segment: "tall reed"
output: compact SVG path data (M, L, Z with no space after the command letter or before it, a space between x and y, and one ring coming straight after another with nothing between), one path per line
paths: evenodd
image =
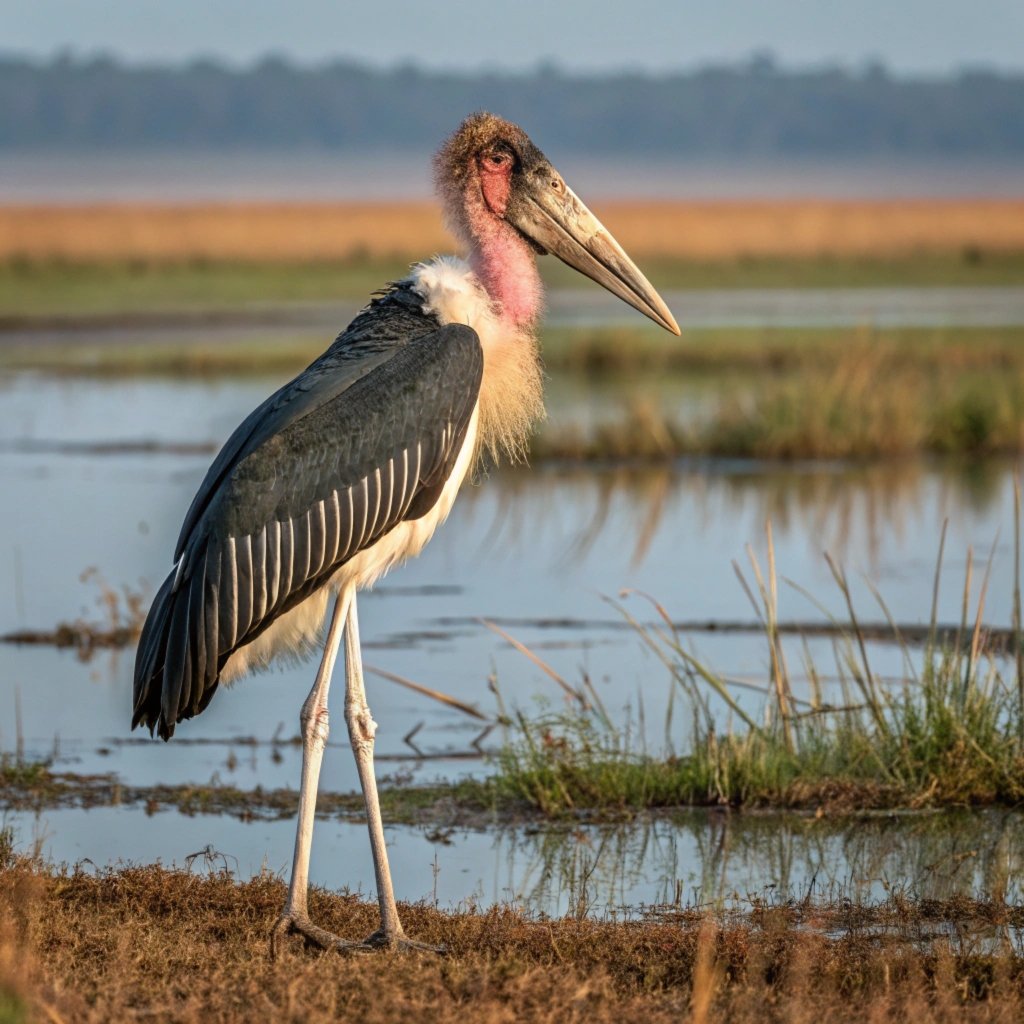
M808 594L839 630L834 645L834 684L826 700L823 671L803 644L807 697L796 693L777 626L778 595L774 545L770 525L766 532L767 562L764 569L748 547L754 586L738 565L734 567L762 625L768 655L761 716L754 714L742 692L751 682L732 679L698 659L662 604L629 591L613 602L643 644L665 668L673 695L668 704L667 750L654 757L630 738L632 729L584 707L534 718L517 715L494 782L500 795L522 799L551 815L584 808L627 809L693 804L824 806L837 808L1017 803L1024 799L1024 680L1021 676L1020 585L1015 579L1014 606L1015 646L1009 654L988 644L983 618L992 556L973 596L973 561L969 556L963 587L961 621L953 636L943 636L937 616L945 531L936 564L928 639L922 649L909 646L880 594L872 588L903 658L904 676L895 684L883 680L872 666L870 650L844 569L826 554L845 612L835 617ZM672 720L678 696L689 714L689 735L682 743ZM639 598L655 611L654 621L645 621L632 607Z

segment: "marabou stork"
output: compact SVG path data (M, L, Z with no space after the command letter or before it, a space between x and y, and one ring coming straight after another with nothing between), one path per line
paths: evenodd
M448 514L459 488L481 454L521 457L531 427L543 413L541 375L535 332L543 302L535 256L551 252L675 334L680 332L667 306L624 251L519 127L487 112L465 119L435 156L436 183L449 225L468 247L468 258L438 257L414 266L407 278L379 292L319 358L247 416L216 457L188 510L175 548L175 565L156 595L139 642L135 667L133 721L169 740L177 723L203 712L218 688L284 652L310 653L318 645L329 598L336 595L319 671L300 714L303 755L296 842L287 902L271 936L272 952L282 935L295 932L322 949L427 948L406 938L395 905L373 767L375 730L363 684L355 593L422 548ZM307 911L308 870L319 772L328 733L328 688L343 634L346 648L345 716L365 800L382 926L362 943L347 942L311 923Z

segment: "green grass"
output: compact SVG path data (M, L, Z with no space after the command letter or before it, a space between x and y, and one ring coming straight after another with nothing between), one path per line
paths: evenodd
M184 310L226 310L300 302L364 299L386 282L403 276L416 257L405 259L356 259L302 263L195 261L162 263L142 261L100 263L12 260L0 262L0 318L79 317ZM655 286L662 289L983 285L1008 285L1024 283L1024 253L990 253L972 250L959 254L917 255L888 259L826 258L817 259L755 258L709 263L664 258L639 261ZM583 287L581 276L552 258L541 261L542 274L552 287Z
M642 325L629 328L544 328L540 334L544 361L548 370L620 379L629 373L670 372L692 376L778 375L798 371L833 372L839 363L856 364L866 359L884 359L887 370L959 374L967 371L996 372L1024 367L1024 327L910 327L878 328L867 326L824 328L776 327L686 329L678 339L653 326Z
M158 263L145 262L89 263L11 261L0 263L0 318L83 317L182 311L219 311L304 302L346 299L364 300L388 281L405 275L409 265L403 261L358 259L350 261L295 264L210 262Z
M45 762L26 761L6 753L0 753L0 788L36 789L41 790L49 787L52 783L53 778L50 773L49 764ZM0 851L3 848L0 842Z
M650 756L582 690L575 711L532 720L517 714L491 783L497 803L519 800L547 816L595 809L603 813L695 805L826 807L835 810L892 807L1018 805L1024 802L1024 686L1020 657L1002 658L986 648L981 620L986 584L982 584L976 619L969 618L965 583L964 618L956 640L946 648L930 642L921 655L903 647L907 675L900 686L887 686L874 674L843 570L830 563L847 611L843 637L836 647L836 667L843 698L831 704L822 698L822 669L804 652L812 692L808 700L795 699L783 647L775 626L777 584L770 537L767 570L752 562L756 586L743 582L752 598L757 594L769 657L764 714L746 712L727 676L700 662L659 605L656 625L643 624L622 606L640 641L666 666L673 695L665 734L673 734L673 707L681 699L689 726L681 755ZM1015 591L1016 649L1021 650L1019 585ZM933 600L933 636L937 633Z
M674 258L643 258L642 254L633 253L647 277L658 289L803 288L824 288L898 286L918 286L1019 285L1024 283L1024 252L990 252L975 248L969 248L957 253L922 253L890 257L743 257L732 260L699 261ZM549 284L566 287L579 287L579 274L555 260L541 260L542 273Z

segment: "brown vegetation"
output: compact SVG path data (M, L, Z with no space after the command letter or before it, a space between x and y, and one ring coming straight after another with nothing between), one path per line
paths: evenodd
M511 908L443 913L420 904L402 908L407 930L418 939L447 946L448 957L382 953L341 957L308 952L295 939L277 963L268 958L267 936L285 895L282 882L268 877L237 885L226 873L192 874L150 867L108 872L53 872L22 862L0 869L0 1021L328 1021L632 1021L921 1021L1012 1021L1024 1014L1024 961L1010 940L1021 913L1001 903L959 900L925 904L895 897L880 906L754 903L747 913L725 914L677 908L648 921L534 920ZM312 892L313 918L345 937L360 938L375 926L376 907L355 895Z
M403 256L421 257L452 246L435 203L405 203L124 205L0 207L0 260L187 260L300 261ZM1024 200L833 201L609 202L594 206L627 249L639 256L721 260L740 257L893 256L925 252L1016 251L1024 250Z

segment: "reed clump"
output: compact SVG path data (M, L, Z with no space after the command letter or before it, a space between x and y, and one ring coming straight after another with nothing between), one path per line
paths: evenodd
M803 649L806 690L796 695L777 623L777 579L769 527L767 567L750 554L754 585L739 575L762 623L768 655L767 679L761 684L733 680L700 661L663 607L652 601L656 620L644 623L625 603L617 605L643 645L665 666L672 691L665 731L670 747L656 756L638 748L627 727L617 724L588 693L578 689L572 709L531 719L517 715L491 784L500 799L524 801L544 814L557 815L595 809L628 811L689 805L808 807L835 811L890 807L1018 805L1024 801L1024 682L1021 678L1020 615L1016 614L1012 652L988 647L983 624L987 569L973 618L967 615L972 569L969 557L961 624L952 640L940 641L933 596L931 627L924 650L912 650L889 619L907 674L896 684L882 681L874 669L844 571L828 560L845 607L835 651L835 679L825 696L824 672ZM689 731L682 741L672 727L675 703L681 698ZM761 690L761 707L751 705L750 688ZM942 553L940 549L935 586L939 586ZM1017 585L1014 608L1021 607Z
M700 414L678 413L649 398L634 398L618 416L609 417L587 431L575 426L552 427L533 442L534 457L576 461L621 460L662 461L691 456L785 459L874 459L926 454L949 455L1016 454L1024 450L1024 346L1020 330L967 332L960 338L951 333L920 331L848 331L827 336L782 332L761 344L742 335L704 341L687 354L680 345L660 354L643 347L628 357L648 368L703 375ZM615 345L605 338L589 351L590 365L611 373ZM578 340L553 357L553 365L587 365Z

